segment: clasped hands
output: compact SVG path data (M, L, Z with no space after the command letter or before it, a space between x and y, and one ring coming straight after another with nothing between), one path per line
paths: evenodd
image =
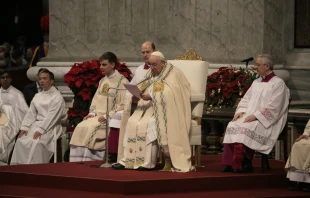
M248 116L247 116L244 121L244 123L251 122L256 120L256 118L253 114ZM235 121L243 116L243 112L238 112L240 113L235 114L234 119L233 117L232 121Z
M34 133L33 139L35 140L41 137L42 135L43 134L37 131ZM28 132L29 131L23 130L22 129L18 137L19 138L20 138L24 135L27 136Z

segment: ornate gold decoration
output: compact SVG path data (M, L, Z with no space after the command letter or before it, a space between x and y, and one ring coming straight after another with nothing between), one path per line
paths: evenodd
M199 56L197 54L191 47L189 50L190 51L188 51L183 55L176 58L176 60L198 60L202 61L202 58Z
M160 82L158 82L154 85L153 90L153 92L162 92L164 89L164 84Z
M140 90L143 91L147 88L148 84L147 82L143 82L140 87Z
M102 88L102 93L101 94L105 96L107 95L107 92L109 88L109 84L105 83Z

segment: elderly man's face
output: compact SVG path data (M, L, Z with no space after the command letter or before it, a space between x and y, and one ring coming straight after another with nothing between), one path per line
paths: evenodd
M258 57L260 58L257 58L255 66L255 68L254 69L258 72L256 73L262 76L266 76L270 70L270 66L269 64L265 64L264 62L264 58L262 57Z
M150 67L151 70L154 76L158 76L162 70L165 64L158 56L150 56L148 63L149 63Z

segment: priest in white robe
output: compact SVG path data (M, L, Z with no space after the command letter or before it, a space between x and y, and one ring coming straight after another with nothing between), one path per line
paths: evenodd
M117 158L118 144L119 138L119 134L121 122L121 118L123 113L123 107L122 110L115 113L112 118L109 124L110 129L109 140L109 150L110 158L112 162L115 162ZM148 60L152 52L156 51L156 49L155 44L149 41L145 41L141 46L141 56L144 60L144 64L139 66L135 71L134 77L132 79L130 83L131 84L138 84L143 78L149 69ZM132 98L132 95L127 90L125 100L121 102L125 105L127 98ZM133 99L133 103L136 105L138 101L137 99Z
M265 54L263 55L259 55L253 68L254 68L261 77L255 80L238 105L233 119L227 126L224 138L224 151L222 160L222 164L225 165L223 172L253 172L252 160L255 152L256 151L266 154L269 154L274 146L280 133L284 127L287 119L289 99L289 90L282 79L276 76L273 71L273 58L269 55Z
M43 89L43 91L35 95L32 101L29 109L22 123L21 131L15 145L11 161L11 164L33 164L48 163L55 152L55 147L58 138L62 133L62 129L61 122L65 120L67 117L65 110L65 102L60 92L53 86L54 78L54 74L48 70L45 69L40 72L39 79L40 85Z
M9 156L14 147L16 135L18 134L20 127L21 123L18 120L15 114L15 112L11 106L0 103L0 165L7 165L8 163Z
M12 77L8 71L3 71L5 72L1 72L0 80L1 86L0 97L2 101L3 104L12 106L18 119L19 125L21 124L29 108L21 91L20 91L11 85L12 81Z
M290 187L290 190L301 190L305 191L310 192L310 137L309 139L310 133L310 120L309 120L304 130L304 132L301 136L297 138L292 148L290 156L288 160L287 161L285 168L288 170L287 177L290 181L294 182L294 185Z
M125 91L112 89L109 90L109 88L113 88L124 89L123 83L128 83L128 80L115 69L118 60L115 54L111 52L106 52L99 58L100 64L100 68L105 77L100 80L99 85L91 103L89 114L85 116L83 121L77 125L73 133L70 143L70 162L83 161L102 160L105 154L106 126L106 119L110 119L120 108L121 101L125 99ZM108 107L109 113L108 118L106 117L107 109L107 97L109 97L109 102Z
M170 158L173 166L172 171L185 172L193 170L191 163L191 152L189 140L190 122L191 118L190 95L190 86L188 81L182 71L167 62L161 52L156 51L152 53L148 61L151 68L147 73L139 87L142 92L141 97L133 114L131 116L131 104L132 100L128 100L125 106L124 113L122 119L118 152L118 163L111 165L115 169L133 169L142 171L151 169L155 167L157 158L158 144L167 158Z

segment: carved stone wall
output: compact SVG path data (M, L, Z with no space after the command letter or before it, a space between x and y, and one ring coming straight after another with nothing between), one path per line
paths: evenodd
M213 63L238 63L242 59L262 53L270 53L274 55L278 63L282 63L283 59L283 17L283 5L282 0L167 0L92 0L88 1L74 0L51 0L49 5L50 11L50 51L45 61L72 61L85 60L97 57L107 50L115 52L122 61L139 61L140 44L146 40L154 41L158 48L165 54L168 59L174 59L192 47L203 59Z

